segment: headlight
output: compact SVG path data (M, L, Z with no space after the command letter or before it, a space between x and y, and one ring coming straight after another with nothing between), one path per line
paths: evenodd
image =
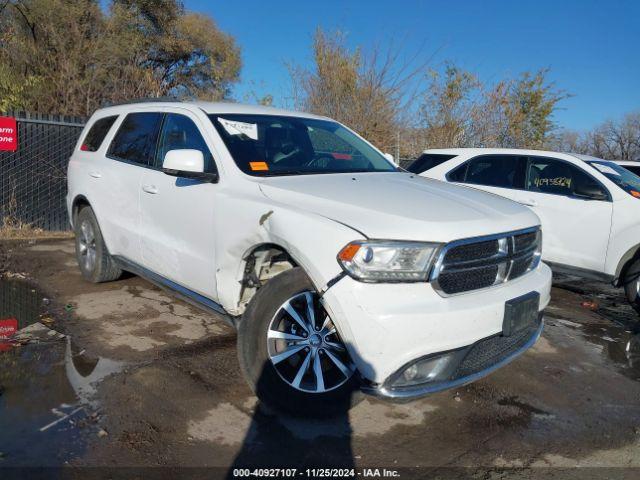
M426 281L432 264L440 244L419 242L372 240L370 241L354 241L345 246L338 254L338 261L349 275L361 281L374 282L389 282Z

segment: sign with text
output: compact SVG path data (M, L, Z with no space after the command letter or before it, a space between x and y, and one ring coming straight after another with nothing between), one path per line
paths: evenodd
M8 339L15 334L18 328L18 324L17 319L13 318L6 319L0 319L0 340L4 340Z
M18 147L18 139L16 118L11 117L0 117L0 151L17 151Z

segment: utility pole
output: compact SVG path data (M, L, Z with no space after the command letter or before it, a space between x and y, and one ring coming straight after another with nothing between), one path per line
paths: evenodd
M400 132L398 129L397 135L396 154L396 162L399 166L400 164Z

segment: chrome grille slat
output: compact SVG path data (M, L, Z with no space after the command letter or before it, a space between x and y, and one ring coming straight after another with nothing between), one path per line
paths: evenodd
M429 278L437 292L443 296L449 296L491 287L518 278L537 267L540 259L541 234L538 227L528 229L483 237L460 240L449 243L440 251L438 259Z

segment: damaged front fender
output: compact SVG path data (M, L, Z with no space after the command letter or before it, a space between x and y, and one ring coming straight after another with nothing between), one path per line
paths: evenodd
M264 196L250 197L245 196L225 199L233 208L226 209L222 208L216 217L218 235L216 241L216 278L218 290L218 301L229 314L236 316L243 314L244 306L241 296L247 258L257 248L263 245L277 246L287 253L307 274L318 291L323 291L328 283L341 274L342 270L335 258L342 247L353 240L364 239L363 235L347 226L321 216L267 200Z

